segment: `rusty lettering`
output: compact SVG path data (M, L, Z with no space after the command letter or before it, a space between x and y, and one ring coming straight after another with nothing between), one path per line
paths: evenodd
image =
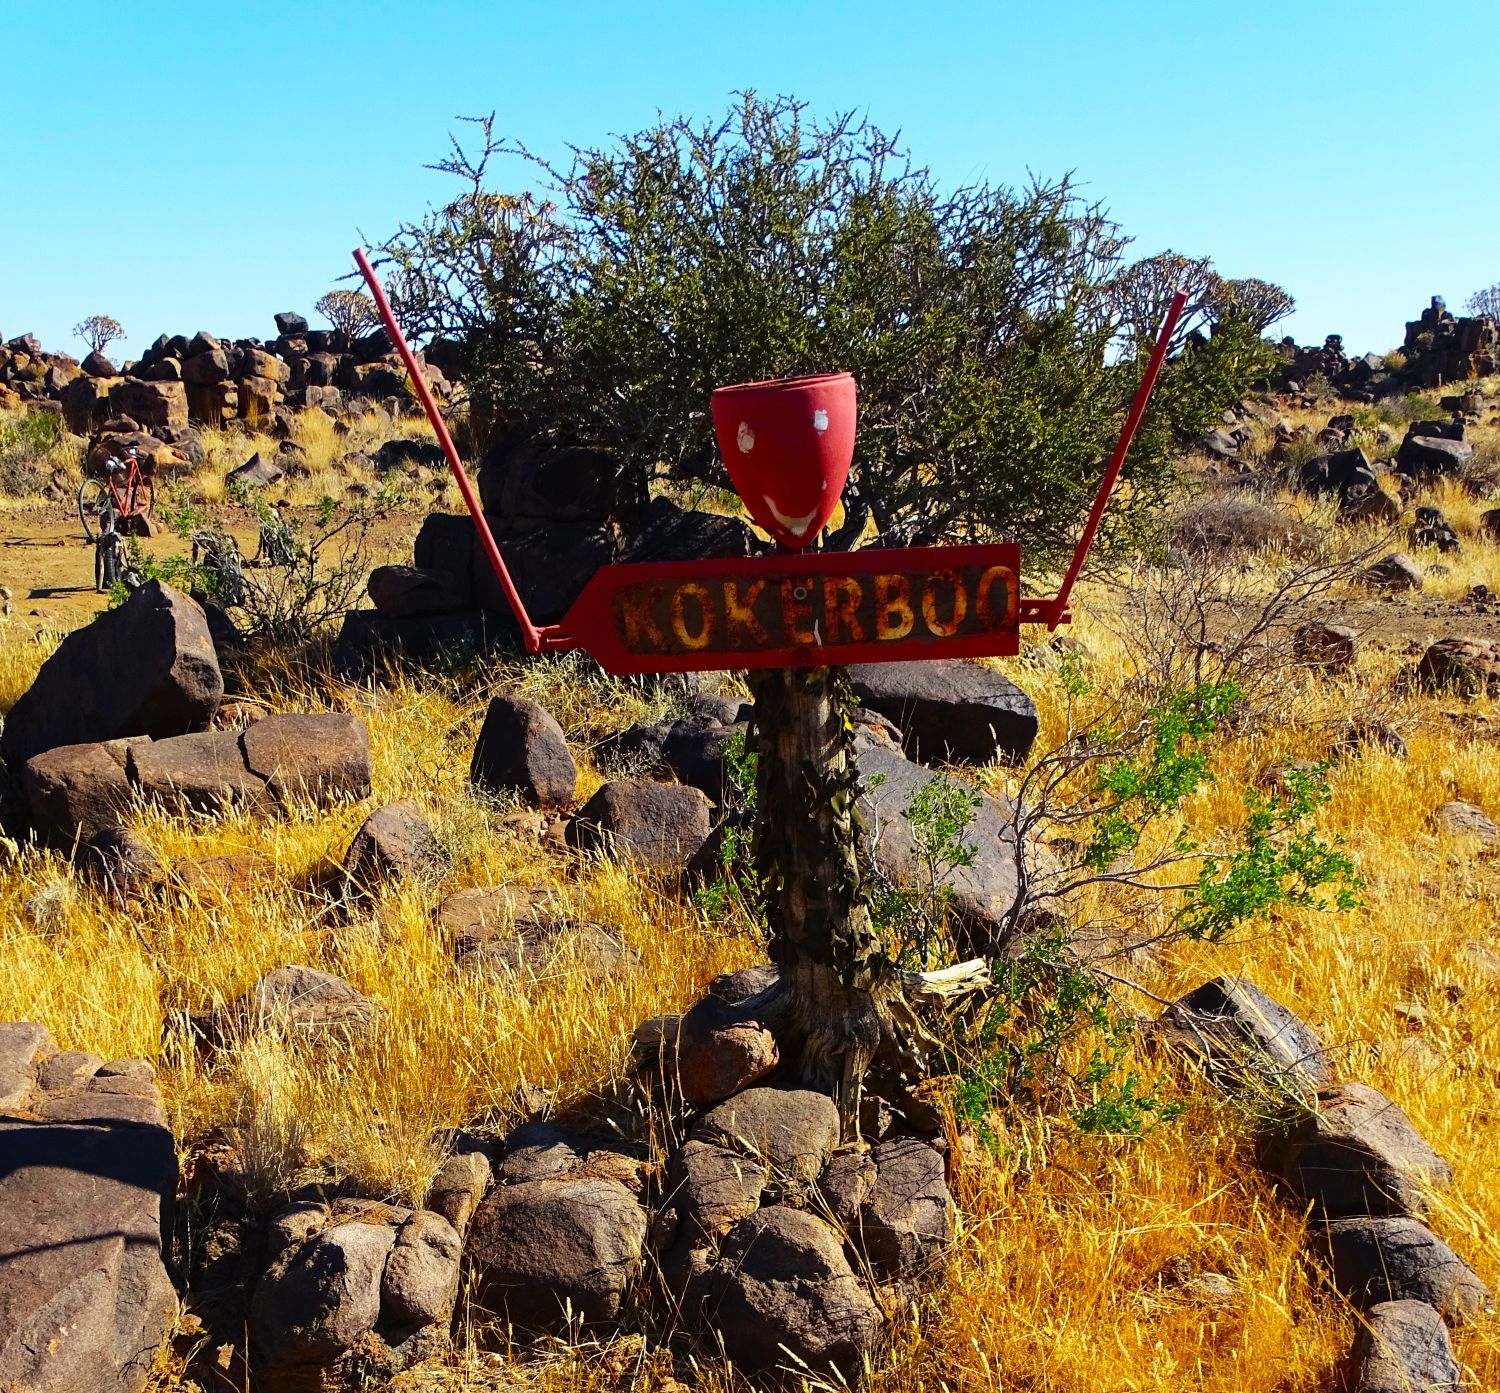
M810 645L818 642L817 633L809 626L813 614L812 591L813 584L810 577L794 577L782 579L779 586L783 624L788 642L801 645Z
M957 632L967 614L968 598L961 576L953 570L940 570L927 576L923 583L921 603L924 621L930 633L939 638L951 637ZM939 620L937 589L940 584L947 584L952 593L950 617L946 620Z
M638 586L622 590L616 598L616 614L626 650L632 652L666 651L668 646L665 638L657 624L652 603L654 592L649 586Z
M1006 566L996 565L984 570L977 585L977 617L982 628L988 631L1015 624L1018 612L1018 592L1014 572ZM995 614L991 601L992 589L998 583L1004 587L1005 608L1002 614Z
M673 633L684 649L695 651L707 647L713 635L716 617L716 607L706 586L695 582L687 582L673 590L671 608ZM695 602L698 608L698 628L696 634L689 629L686 610L689 601Z
M738 581L726 579L723 591L727 647L734 649L738 647L770 647L771 640L753 609L765 586L765 580L755 580L746 586L744 597L740 598Z
M863 589L856 578L844 576L826 576L824 580L824 615L825 641L831 644L843 641L862 642L865 636L857 611L863 596ZM847 640L841 637L841 633L847 635Z
M903 639L911 633L915 617L911 604L911 584L905 575L883 573L877 575L875 581L876 610L875 615L875 637L882 642Z

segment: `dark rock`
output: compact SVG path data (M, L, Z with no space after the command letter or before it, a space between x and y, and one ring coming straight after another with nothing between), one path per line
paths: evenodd
M344 860L346 890L367 889L381 882L413 877L438 878L445 868L445 857L429 825L416 804L410 800L400 800L377 810L366 819L350 844Z
M1358 1082L1323 1089L1317 1096L1316 1110L1297 1122L1288 1135L1280 1157L1280 1172L1302 1198L1312 1201L1322 1216L1331 1219L1369 1215L1406 1214L1420 1216L1426 1212L1425 1188L1445 1188L1452 1179L1449 1166L1420 1135L1400 1107L1376 1089Z
M468 1257L474 1269L479 1305L502 1312L521 1327L544 1327L559 1324L568 1308L574 1317L591 1323L616 1320L641 1272L646 1231L645 1215L633 1195L622 1184L602 1179L564 1178L525 1182L494 1189L478 1208L468 1239Z
M1314 1248L1328 1265L1335 1288L1359 1310L1387 1301L1417 1300L1427 1303L1452 1319L1469 1320L1491 1304L1491 1293L1470 1266L1419 1221L1405 1216L1350 1218L1312 1227L1310 1235Z
M492 1179L492 1162L486 1151L481 1146L468 1146L448 1156L435 1176L427 1197L427 1207L442 1216L461 1237L467 1233L470 1222Z
M372 776L372 759L366 727L357 717L338 713L273 713L255 722L239 737L248 769L265 780L272 795L283 804L313 803L323 805L342 799L357 799L369 796Z
M559 623L588 580L598 569L615 560L614 536L607 528L584 522L564 521L502 531L500 545L508 568L534 624ZM490 613L510 617L512 611L483 548L475 546L472 553L472 581L479 606Z
M1409 436L1399 446L1396 458L1396 469L1407 476L1420 478L1458 474L1473 458L1473 446L1465 441L1446 439L1430 436Z
M117 823L133 796L124 765L124 741L60 746L30 758L22 768L22 782L35 829L41 837L67 845L80 835L85 837Z
M195 385L207 385L221 383L230 378L229 362L223 348L213 347L188 356L182 364L182 377L185 382Z
M772 1206L741 1220L729 1231L709 1279L711 1326L722 1338L726 1355L741 1371L753 1376L783 1366L795 1372L836 1370L845 1380L854 1381L882 1335L883 1317L866 1286L850 1267L838 1233L808 1212Z
M953 1237L944 1157L926 1141L911 1137L898 1137L877 1143L870 1152L875 1169L874 1181L859 1208L850 1236L877 1275L886 1279L910 1278L932 1268L946 1253Z
M382 474L398 469L415 468L443 469L447 462L441 447L434 441L395 438L383 442L376 451L373 464Z
M1295 631L1293 642L1294 652L1299 662L1327 671L1346 670L1354 666L1358 652L1358 634L1347 626L1320 622L1304 624Z
M515 793L531 805L546 808L563 807L573 800L578 772L561 729L554 717L537 703L519 695L502 694L492 698L471 759L470 781L475 787L497 793Z
M1458 801L1450 801L1439 806L1433 813L1434 823L1443 831L1451 835L1473 837L1486 847L1492 847L1500 842L1500 827L1481 809L1474 805Z
M766 1077L777 1065L780 1057L777 1042L771 1030L759 1022L738 1018L727 1003L711 994L699 1000L680 1018L675 1059L676 1077L684 1101L691 1107L703 1107L730 1098Z
M1370 566L1359 575L1362 583L1373 589L1388 591L1422 590L1424 579L1422 569L1414 559L1404 552L1395 552Z
M352 610L346 613L331 656L333 674L346 681L365 681L382 678L391 666L429 668L489 653L503 646L514 633L514 626L492 615L474 611L451 614L395 617L372 610Z
M847 669L860 704L889 718L903 733L903 743L909 757L931 763L939 760L983 764L998 759L1016 763L1027 755L1038 731L1038 715L1029 697L1001 674L975 664L952 659L922 662L856 665Z
M148 430L164 427L187 426L189 419L185 389L181 381L145 381L133 378L122 378L111 386L109 401L111 412L129 417Z
M382 614L399 617L435 614L449 614L464 607L469 595L468 588L452 585L447 577L400 565L387 565L374 568L366 585L371 601Z
M28 758L57 746L106 741L137 734L160 738L208 729L222 697L223 683L211 638L201 611L185 595L150 579L123 604L68 635L6 717L0 743L9 766L18 770Z
M262 487L277 483L284 477L285 470L274 461L264 459L257 451L243 464L230 471L226 477L226 483L233 485L242 485L252 487Z
M249 991L228 1005L192 1018L201 1036L211 1044L233 1049L247 1032L265 1032L310 1042L342 1045L367 1036L380 1021L381 1010L350 982L314 968L293 965L275 969L258 980Z
M127 752L126 774L142 797L159 802L167 811L217 813L234 807L256 813L270 808L274 800L264 779L247 769L239 735L232 732L208 731L161 740L133 742Z
M1403 737L1390 725L1373 717L1360 716L1349 719L1337 732L1334 743L1334 752L1339 755L1357 756L1371 750L1380 751L1401 759L1409 758L1409 749Z
M1500 645L1481 637L1454 636L1439 640L1427 649L1417 665L1416 676L1419 684L1431 690L1454 691L1469 696L1500 693Z
M961 839L974 854L973 864L947 867L938 878L949 897L949 908L962 930L962 955L993 955L1003 948L1013 930L1012 913L1021 894L1013 814L1006 802L956 785L960 792L973 798L972 817ZM875 740L861 740L858 747L859 769L865 792L859 806L876 864L882 873L898 884L915 883L926 872L907 811L926 786L947 776L936 774Z
M803 1186L813 1181L823 1171L840 1140L840 1119L831 1097L806 1089L781 1089L761 1086L750 1088L709 1110L694 1122L689 1132L690 1139L706 1142L767 1163L774 1177Z
M652 1236L658 1247L674 1246L679 1252L714 1242L739 1221L755 1213L770 1179L770 1169L765 1160L699 1140L688 1140L673 1157L661 1211Z
M190 896L228 904L240 904L246 895L274 886L278 879L275 864L270 859L255 853L227 853L179 861L173 869L180 888Z
M1350 1393L1459 1393L1464 1385L1462 1373L1452 1351L1448 1333L1440 1315L1423 1301L1392 1301L1371 1307L1358 1327L1350 1359Z
M432 513L425 518L413 544L414 567L423 573L442 577L453 595L460 597L453 609L469 609L474 603L473 558L477 540L473 521L467 514L453 515Z
M444 1319L452 1311L457 1292L462 1242L454 1227L440 1215L429 1211L416 1211L400 1226L381 1279L381 1316L400 1326L429 1325Z
M602 523L615 513L620 467L614 458L602 452L577 447L557 448L545 439L513 431L490 445L479 466L478 487L484 510L514 523L567 521Z
M1368 524L1385 527L1395 526L1401 516L1401 503L1379 487L1377 483L1372 482L1355 488L1351 486L1345 493L1339 509L1338 520L1345 524Z
M660 869L683 870L709 836L711 803L701 791L681 785L627 779L607 782L591 797L567 828L567 841L574 849L602 852Z
M753 533L738 519L717 514L683 509L667 498L655 498L650 501L641 517L630 525L620 561L633 563L662 560L711 559L749 556L753 550Z
M733 1004L743 1001L776 984L779 980L779 970L773 963L749 967L716 977L709 982L708 992L726 1002Z
M1324 1048L1314 1032L1297 1016L1246 979L1220 975L1174 1002L1161 1015L1161 1025L1170 1039L1199 1058L1214 1081L1233 1090L1259 1080L1304 1096L1333 1084L1333 1075Z
M95 1070L85 1056L57 1055L45 1031L36 1026L0 1025L0 1097L16 1115L0 1118L0 1387L38 1393L139 1393L147 1383L157 1348L171 1332L178 1302L163 1261L163 1236L170 1233L177 1174L175 1148L148 1065L130 1060Z
M164 868L156 851L137 834L124 827L113 826L100 829L82 842L79 859L85 875L100 888L121 902L138 897L160 881Z
M304 316L294 312L282 312L275 314L274 319L278 333L284 337L305 336L309 331L308 322Z

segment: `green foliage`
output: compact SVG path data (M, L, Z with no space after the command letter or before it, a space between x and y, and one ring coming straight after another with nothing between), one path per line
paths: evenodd
M63 444L63 429L60 417L50 412L34 411L0 413L0 493L15 497L32 496L42 491L50 481L57 454Z
M725 747L726 806L720 811L723 815L718 850L718 873L695 892L693 901L700 912L714 924L736 919L767 936L763 889L753 868L750 831L756 804L757 757L741 731L730 738Z
M746 95L719 121L667 119L601 147L577 149L566 168L550 167L484 131L477 154L458 146L439 167L463 179L466 192L387 242L397 310L412 332L444 336L463 346L471 389L495 428L521 427L610 452L637 498L661 475L680 483L723 478L706 406L714 386L836 368L860 380L859 438L845 501L855 526L870 512L885 543L1019 535L1040 561L1069 549L1142 368L1140 351L1156 321L1126 334L1116 295L1124 240L1099 207L1085 203L1067 178L1011 190L983 183L948 191L869 121L846 116L820 123L799 102ZM1153 517L1171 484L1175 449L1244 393L1267 364L1251 321L1220 294L1201 322L1220 326L1173 363L1126 470L1131 488L1109 518L1106 541ZM506 155L531 162L543 193L490 189L490 163Z

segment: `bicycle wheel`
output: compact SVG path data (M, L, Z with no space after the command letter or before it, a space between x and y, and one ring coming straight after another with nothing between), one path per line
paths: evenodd
M78 512L87 542L96 542L103 530L103 521L106 513L113 510L113 500L105 484L95 479L86 479L81 486L78 495Z

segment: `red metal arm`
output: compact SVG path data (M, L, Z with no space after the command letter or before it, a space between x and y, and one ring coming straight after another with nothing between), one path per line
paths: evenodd
M558 651L575 646L556 625L542 629L532 622L505 563L444 421L413 353L397 324L385 293L364 251L357 248L353 254L357 267L369 288L382 321L406 367L412 385L432 426L475 525L481 543L521 630L528 652Z
M1104 513L1165 358L1170 340L1186 302L1186 292L1179 290L1174 296L1109 464L1106 470L1083 533L1058 593L1052 600L1028 602L1033 606L1046 605L1046 611L1037 613L1037 620L1030 620L1023 612L1022 622L1046 622L1051 630L1066 621L1068 600L1097 534Z

